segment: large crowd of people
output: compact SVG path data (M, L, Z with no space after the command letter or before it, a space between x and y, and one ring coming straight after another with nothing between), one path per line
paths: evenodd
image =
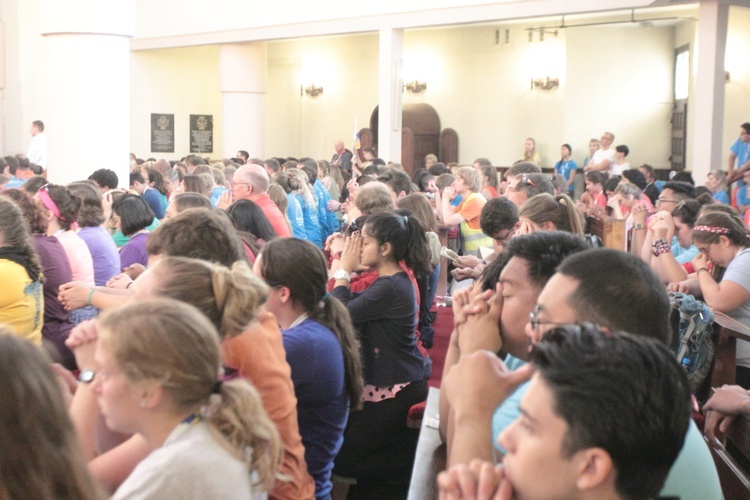
M441 498L579 497L604 498L721 498L718 476L703 435L690 416L694 398L684 368L671 350L670 292L691 294L750 328L750 248L746 175L750 170L750 124L743 124L726 173L714 168L700 187L686 171L659 180L651 165L630 166L629 148L608 131L592 141L580 169L568 144L560 145L560 159L545 173L535 139L527 138L519 161L503 169L480 157L471 165L445 164L432 154L413 172L380 159L372 146L352 153L337 139L331 161L308 158L253 158L245 151L219 162L192 154L178 161L132 158L127 190L114 171L102 168L67 186L46 182L46 169L23 155L0 158L0 359L2 375L0 497L17 498L332 498L335 482L409 484L419 431L407 425L410 409L427 398L436 313L436 292L442 266L452 298L453 328L442 374L439 427L447 448L448 468L437 477ZM719 388L704 408L709 443L738 415L750 413L750 343L737 342L737 385ZM621 248L603 248L601 227L613 220L625 228Z

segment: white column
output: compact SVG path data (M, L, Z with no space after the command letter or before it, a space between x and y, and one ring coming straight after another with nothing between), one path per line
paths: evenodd
M40 32L45 37L46 51L45 71L47 108L39 119L45 123L45 134L48 139L48 177L54 183L64 183L84 179L98 168L110 168L116 172L121 186L128 186L130 135L130 105L129 38L134 35L135 19L135 0L104 2L96 0L40 0Z
M723 124L725 85L724 63L727 33L728 5L717 0L702 0L699 5L698 36L695 99L692 115L693 125L693 137L688 139L692 145L692 174L697 183L701 184L710 170L722 168L721 160L722 156ZM692 110L688 109L688 115Z
M223 157L234 157L238 150L246 150L251 157L265 158L265 98L267 75L267 46L265 42L242 44L225 44L220 46L219 58L220 86L222 94L222 113Z
M387 29L380 29L379 40L379 90L378 139L378 156L387 161L401 163L402 103L402 92L403 82L401 73L402 61L403 30Z

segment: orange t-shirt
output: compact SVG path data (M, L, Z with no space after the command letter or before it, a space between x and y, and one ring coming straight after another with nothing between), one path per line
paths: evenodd
M308 473L304 455L305 451L300 436L297 417L297 402L291 377L291 370L286 360L286 356L282 341L282 335L275 318L271 313L264 311L258 314L258 320L252 323L249 328L237 337L223 341L222 348L225 366L238 371L242 377L250 381L260 394L264 407L280 433L284 449L284 458L279 472L290 479L286 482L277 479L273 489L269 494L270 499L312 499L315 495L315 483Z
M465 220L469 228L476 230L480 229L480 217L481 211L486 202L481 194L474 192L467 197L457 208L455 212L460 214Z

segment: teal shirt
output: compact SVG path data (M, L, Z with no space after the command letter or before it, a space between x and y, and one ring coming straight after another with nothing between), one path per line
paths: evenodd
M126 244L130 239L130 237L126 237L121 231L117 230L112 236L115 243L118 248L120 248ZM155 217L151 225L146 228L150 231L148 232L153 232L157 228L158 228L161 222L157 219Z

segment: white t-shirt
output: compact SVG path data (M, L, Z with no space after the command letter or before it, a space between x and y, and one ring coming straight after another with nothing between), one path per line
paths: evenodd
M246 463L236 458L217 440L206 423L201 421L195 421L190 424L182 423L172 431L162 447L154 451L140 463L112 496L115 500L126 499L197 499L222 499L255 500L267 498L266 494L253 491L251 474Z
M614 162L615 160L615 150L611 148L607 149L608 150L599 149L595 152L589 165L602 163L601 162L606 159L610 161L610 164ZM611 164L610 168L606 170L601 170L608 174L611 169Z
M724 274L722 281L732 281L750 292L750 249L745 249L736 256L729 264ZM750 301L746 301L734 310L726 314L747 327L750 327ZM750 342L738 340L736 344L736 363L741 366L750 367Z
M46 169L47 163L47 138L43 133L39 133L32 137L27 154L29 161L38 165Z
M619 165L612 163L611 168L610 175L614 176L615 175L619 175L621 176L625 170L627 170L631 168L629 163L627 162L626 162Z

